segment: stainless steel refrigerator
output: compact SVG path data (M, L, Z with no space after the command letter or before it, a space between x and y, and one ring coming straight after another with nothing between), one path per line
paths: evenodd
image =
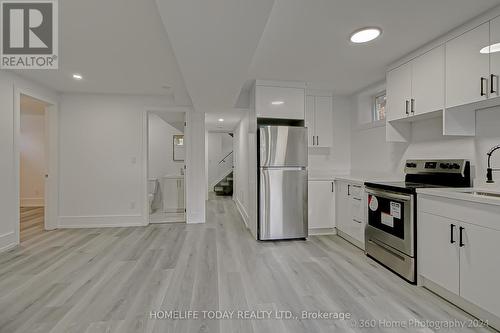
M308 200L307 195L308 177L307 173L308 151L308 141L307 128L303 127L279 126L260 126L258 130L259 148L259 227L258 234L260 240L272 240L306 238L308 234Z

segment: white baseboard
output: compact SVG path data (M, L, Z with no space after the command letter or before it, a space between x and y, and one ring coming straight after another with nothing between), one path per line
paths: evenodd
M43 207L44 205L44 199L43 197L41 198L21 198L20 201L20 206L23 207Z
M8 250L16 246L17 245L17 241L15 238L15 233L13 232L9 232L0 236L0 252L3 252Z
M148 223L147 218L141 215L105 215L101 216L60 216L58 228L97 228L120 227L129 227L146 226Z
M237 198L233 197L234 202L235 201L237 209L241 216L244 222L247 229L248 229L248 225L249 217L244 207Z
M309 235L313 236L318 235L336 235L337 233L337 232L336 228L310 228L309 231Z

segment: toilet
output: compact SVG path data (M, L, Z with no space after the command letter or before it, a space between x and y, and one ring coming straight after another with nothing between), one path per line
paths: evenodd
M159 183L157 178L152 178L148 179L148 201L150 214L152 214L155 210L153 206L154 206L155 202L155 198L157 197L159 188Z

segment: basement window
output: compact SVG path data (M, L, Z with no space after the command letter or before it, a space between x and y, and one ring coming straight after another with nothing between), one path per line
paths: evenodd
M386 115L385 113L386 103L386 93L385 91L375 95L373 98L372 120L374 122L380 121L385 119Z

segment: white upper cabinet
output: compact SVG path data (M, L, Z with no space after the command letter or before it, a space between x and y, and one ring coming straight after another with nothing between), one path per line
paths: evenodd
M411 84L412 70L411 63L407 63L397 68L392 70L387 73L387 86L386 90L387 98L387 119L389 121L403 118L409 116L409 111L411 96Z
M500 96L499 90L500 88L499 84L500 68L500 52L494 52L490 54L490 90L489 90L491 98ZM497 51L500 46L500 17L498 17L490 22L490 45L496 45L490 48L493 49L494 47Z
M306 126L308 127L309 135L309 147L331 147L333 142L333 119L332 96L312 96L308 95L306 98Z
M295 87L284 87L261 85L257 85L255 94L256 102L255 104L257 117L262 118L270 118L289 119L304 120L305 116L305 88Z
M489 79L489 54L479 51L490 44L489 27L489 21L446 43L446 107L448 108L476 102L487 99L489 89L488 85Z
M412 98L410 102L410 113L417 115L444 109L445 99L445 55L444 46L440 46L415 59L412 63Z
M444 60L444 46L440 46L387 73L387 117L388 121L397 120L444 109L444 73L445 69Z
M310 147L315 145L315 97L313 96L306 96L305 122L305 125L308 129L308 146L311 146Z

